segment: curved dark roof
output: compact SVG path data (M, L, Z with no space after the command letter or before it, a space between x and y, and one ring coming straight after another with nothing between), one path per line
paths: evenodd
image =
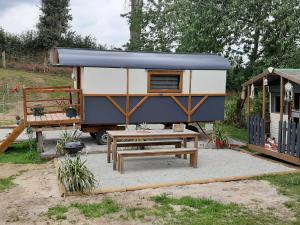
M50 55L50 64L57 66L73 66L96 67L121 68L157 69L162 69L183 70L187 69L194 70L227 70L230 66L229 61L224 57L214 54L185 54L163 53L137 52L115 51L102 51L79 49L74 49L56 48L51 50Z

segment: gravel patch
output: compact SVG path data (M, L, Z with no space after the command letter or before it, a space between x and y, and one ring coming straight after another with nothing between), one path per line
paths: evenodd
M121 174L117 171L113 171L111 163L106 163L106 154L92 154L84 155L82 159L86 159L86 165L94 174L99 183L97 187L101 189L112 188L124 188L134 186L154 185L163 183L188 182L196 180L216 178L223 178L235 176L249 176L267 173L286 172L296 170L279 163L273 162L241 152L227 149L220 150L212 149L199 149L198 168L189 167L189 160L186 160L173 157L153 157L135 158L127 159L125 162L125 173Z

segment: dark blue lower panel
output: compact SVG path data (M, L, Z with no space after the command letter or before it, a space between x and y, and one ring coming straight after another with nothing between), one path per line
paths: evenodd
M175 122L185 122L187 119L187 117L183 110L179 108L175 101L173 100L169 97L160 96L156 96L154 97L149 97L141 106L138 110L134 112L130 118L130 123L139 123L143 122L150 123L159 123L166 122L164 123Z
M224 111L225 97L213 96L212 97L208 97L208 99L196 110L192 116L192 121L207 121L224 120Z
M84 97L84 124L124 124L125 122L125 118L121 112L105 97Z
M176 104L174 100L169 97L163 96L156 96L154 97L150 97L130 116L130 123L140 123L144 122L149 123L164 123L187 122L188 118L181 108ZM85 124L125 124L125 116L105 97L89 97L84 97L84 111L85 115L84 120ZM205 121L224 120L224 103L225 97L211 96L196 110L192 116L192 121ZM131 104L130 109L131 109L143 98L139 97L130 97ZM193 106L197 104L203 97L193 97L192 100ZM123 103L124 99L114 99L125 111L125 107ZM187 108L186 104L188 97L180 97L180 102Z

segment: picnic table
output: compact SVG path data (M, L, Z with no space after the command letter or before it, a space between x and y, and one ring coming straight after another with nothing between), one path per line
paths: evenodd
M199 133L186 129L181 132L176 132L171 129L164 129L162 130L113 130L107 131L108 136L107 145L108 149L107 150L107 161L110 162L111 160L111 153L112 155L113 165L113 169L116 170L117 168L117 154L118 142L123 141L121 142L136 140L136 141L141 140L145 141L148 140L159 140L163 141L169 139L182 139L183 143L183 148L187 148L187 139L194 140L194 149L198 149ZM197 159L196 160L197 163Z

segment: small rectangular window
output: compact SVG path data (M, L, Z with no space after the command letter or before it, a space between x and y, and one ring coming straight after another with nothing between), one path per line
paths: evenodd
M148 92L150 93L161 92L159 93L165 92L174 93L178 93L182 92L182 75L183 75L182 71L148 71Z

